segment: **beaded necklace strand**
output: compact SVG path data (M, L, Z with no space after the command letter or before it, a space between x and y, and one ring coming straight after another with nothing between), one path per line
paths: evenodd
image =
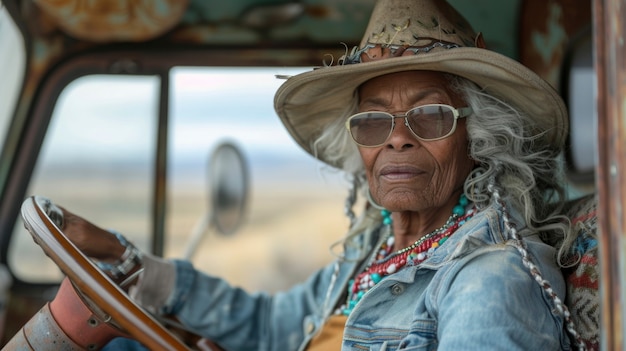
M416 265L426 260L439 247L463 224L472 217L475 211L473 207L465 211L469 202L463 193L460 198L451 215L443 226L423 236L408 247L392 252L395 240L391 228L392 223L391 214L388 210L382 209L383 223L386 227L389 234L386 240L382 244L374 258L362 272L349 282L347 303L339 309L340 314L349 315L364 294L385 277L396 272L405 267Z

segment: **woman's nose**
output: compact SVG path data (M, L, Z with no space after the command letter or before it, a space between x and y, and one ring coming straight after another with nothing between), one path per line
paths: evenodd
M416 145L418 141L411 131L406 125L403 117L396 117L394 127L386 143L390 147L400 150L401 149L408 148Z

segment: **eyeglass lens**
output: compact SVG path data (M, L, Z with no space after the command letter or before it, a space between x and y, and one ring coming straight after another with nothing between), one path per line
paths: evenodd
M406 120L412 132L420 138L427 140L441 138L451 132L455 122L454 113L451 107L443 105L428 105L415 108L407 112L406 116ZM387 139L391 132L394 118L389 113L373 111L374 112L365 112L357 115L350 120L350 131L355 141L361 145L372 146L383 144Z

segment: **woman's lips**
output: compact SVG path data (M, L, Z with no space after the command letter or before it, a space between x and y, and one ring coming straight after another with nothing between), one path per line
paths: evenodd
M412 178L420 175L425 173L424 171L418 168L410 166L385 166L380 171L380 176L390 180L400 180Z

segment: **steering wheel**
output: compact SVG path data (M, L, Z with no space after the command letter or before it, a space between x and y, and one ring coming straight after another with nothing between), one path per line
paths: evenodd
M22 204L21 211L26 227L35 241L66 275L72 283L77 292L96 306L101 310L93 313L104 313L108 316L127 333L151 350L190 350L184 343L177 338L159 322L129 298L127 294L120 288L70 241L61 231L62 213L54 211L55 206L46 197L34 196L26 199Z

